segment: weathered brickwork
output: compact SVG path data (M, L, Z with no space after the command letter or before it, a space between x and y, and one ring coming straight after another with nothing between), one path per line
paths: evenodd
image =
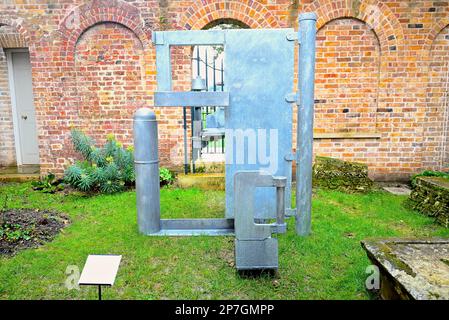
M365 24L353 19L340 19L329 22L319 30L317 37L317 55L316 78L315 133L359 133L374 132L376 128L376 121L380 58L380 48L378 40L372 30Z
M424 162L426 166L433 167L441 167L445 164L449 163L449 139L448 135L449 117L448 97L449 73L449 27L446 27L437 37L431 47L431 61L429 69L429 79L427 89L427 96L426 125L424 130L426 145L426 150L424 154Z
M11 101L9 92L7 63L5 53L0 50L0 165L4 166L15 165L14 133Z
M148 97L145 92L144 58L142 44L132 31L120 25L112 23L105 23L94 26L83 33L76 46L75 53L75 67L79 101L78 110L80 124L96 141L101 142L107 132L114 133L118 140L128 142L131 132L130 127L133 113L137 107L148 105ZM106 132L97 129L102 127Z
M68 138L71 126L82 128L101 142L107 133L113 133L126 144L132 143L132 113L140 106L153 104L152 93L156 90L155 51L150 39L153 30L202 29L221 19L234 19L252 28L297 27L296 18L299 12L314 11L318 14L318 37L316 89L315 154L368 163L371 177L382 179L404 178L424 168L441 169L449 164L447 94L449 63L449 2L425 0L210 0L85 0L25 1L5 0L0 2L0 43L1 48L28 47L30 51L42 174L51 171L60 173L74 157ZM182 164L182 108L160 108L156 111L159 119L160 151L161 161L165 164ZM15 163L13 124L5 56L0 52L0 166ZM174 88L188 90L190 83L190 48L172 50Z

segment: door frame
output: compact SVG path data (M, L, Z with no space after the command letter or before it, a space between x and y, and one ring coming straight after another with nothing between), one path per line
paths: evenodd
M17 113L16 92L14 82L14 75L13 68L12 53L25 52L29 53L29 48L15 48L13 49L5 49L5 53L7 62L9 88L11 101L13 124L14 140L15 144L16 158L17 165L19 166L23 165L22 153L21 146L21 139L19 125L19 121Z

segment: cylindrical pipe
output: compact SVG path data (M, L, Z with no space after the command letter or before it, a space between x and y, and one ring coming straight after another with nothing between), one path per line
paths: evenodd
M139 108L134 116L134 157L136 181L137 214L139 231L144 234L150 234L159 232L161 228L160 217L160 192L159 171L158 148L158 133L156 116L154 112L147 108Z
M313 139L314 101L315 58L316 46L316 23L317 17L314 12L300 14L299 19L299 32L298 36L299 44L299 62L298 71L299 75L298 82L299 101L297 115L297 134L296 187L296 233L303 236L309 235L311 231L312 179Z
M189 171L188 151L187 142L187 119L186 108L184 105L183 110L183 128L184 148L184 172L186 175Z

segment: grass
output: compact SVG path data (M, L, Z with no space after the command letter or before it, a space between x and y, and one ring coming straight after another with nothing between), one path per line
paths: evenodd
M313 235L303 238L293 234L293 220L289 220L289 232L279 236L280 268L277 277L262 276L255 278L245 278L238 275L233 267L233 237L187 237L183 238L151 237L141 235L137 232L135 192L87 197L78 195L44 194L31 190L30 183L0 185L0 207L8 195L8 208L30 208L53 209L66 213L73 221L54 241L36 249L25 250L12 257L0 257L0 299L97 299L96 288L83 287L79 290L68 290L65 286L67 265L77 265L81 270L88 254L123 254L122 262L115 285L102 291L105 299L370 299L364 287L366 277L365 270L370 263L360 245L360 240L373 237L412 237L449 236L449 230L436 225L432 219L408 210L401 206L406 197L395 196L380 191L364 195L354 195L318 190L314 196L313 209ZM174 218L191 217L224 217L224 193L219 191L202 191L195 189L162 189L161 194L162 216Z

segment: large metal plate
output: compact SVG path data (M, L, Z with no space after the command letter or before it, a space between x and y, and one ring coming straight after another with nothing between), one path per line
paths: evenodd
M230 92L230 106L225 110L226 144L226 217L230 218L234 217L234 173L244 170L266 170L270 168L259 155L252 161L250 152L258 154L260 145L259 140L256 149L248 148L248 139L245 139L246 149L234 137L237 129L255 136L258 141L258 129L265 130L267 146L266 151L268 155L272 143L277 143L277 152L273 158L277 163L276 170L269 172L271 175L286 176L288 180L285 194L286 198L286 206L290 208L291 198L291 162L284 159L292 153L292 105L285 100L286 95L293 91L294 68L294 41L287 41L287 34L294 33L293 29L271 29L267 30L230 30L226 32L225 57L225 91ZM255 196L255 210L256 218L265 219L276 218L276 201L275 188L257 188ZM245 153L243 163L237 163L237 151ZM277 137L270 138L270 129L274 129L277 133Z

